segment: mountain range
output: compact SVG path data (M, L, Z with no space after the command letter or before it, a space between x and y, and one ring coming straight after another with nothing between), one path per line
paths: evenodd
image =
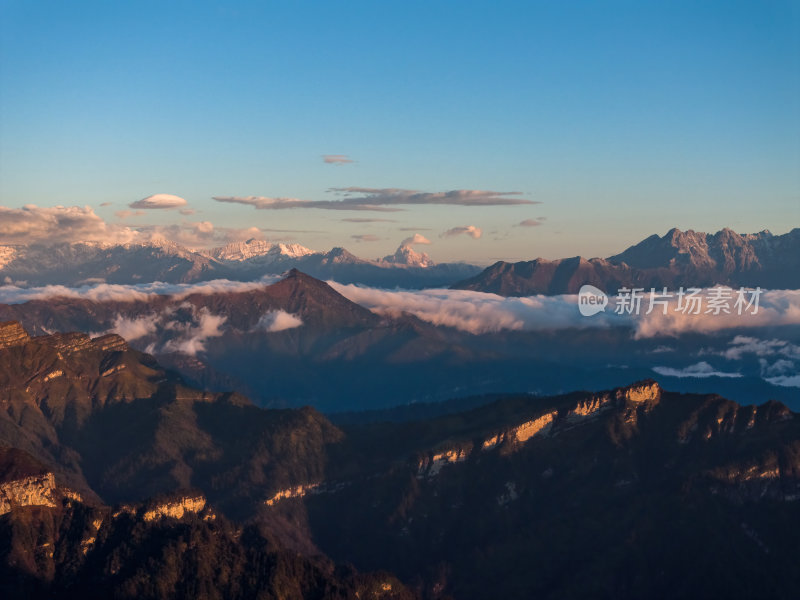
M100 283L131 284L155 282L186 283L219 279L250 281L296 268L319 279L387 288L429 288L450 286L454 288L517 296L575 293L586 282L611 293L622 287L705 287L717 284L782 289L800 289L800 228L779 236L767 232L740 235L727 228L713 234L673 229L663 236L654 235L618 254L607 258L574 257L557 260L538 259L513 263L500 261L485 269L462 262L436 264L427 254L415 251L409 243L402 243L395 253L376 260L364 260L339 247L326 252L314 251L298 244L284 244L252 239L209 250L191 250L158 237L149 242L118 245L90 243L0 246L0 282L24 287L50 285L80 286Z
M312 409L264 410L237 394L217 394L195 389L116 335L92 336L75 332L32 337L17 322L3 322L0 326L0 573L4 597L233 598L475 598L656 597L794 598L800 586L796 562L800 521L800 417L778 402L745 407L715 395L676 395L649 380L602 392L576 392L560 396L500 395L476 408L392 423L378 414L357 424L333 423Z
M407 245L401 245L395 254L376 260L361 259L339 246L327 252L318 252L296 244L273 243L254 239L208 250L191 250L159 237L147 242L117 245L86 242L49 245L26 245L0 246L0 282L24 287L51 285L81 286L100 283L131 284L156 282L187 283L217 279L248 281L298 268L321 279L334 279L343 283L358 283L375 286L412 288L445 286L480 272L480 267L463 263L435 264L426 254L417 252Z
M576 294L582 285L591 284L611 294L624 287L661 288L728 286L760 287L771 289L800 289L800 227L782 235L774 235L767 231L742 235L726 228L714 234L672 229L663 236L653 235L621 253L604 259L576 257L557 260L538 259L513 263L499 261L476 276L454 284L452 288L493 293L505 296Z

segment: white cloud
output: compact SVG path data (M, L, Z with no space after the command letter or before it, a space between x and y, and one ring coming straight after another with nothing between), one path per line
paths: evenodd
M16 304L33 300L40 300L60 297L91 300L97 302L109 301L122 302L147 301L155 295L172 295L179 300L193 294L209 294L248 291L261 288L280 279L278 275L266 275L256 282L240 282L223 279L191 284L172 284L160 282L132 285L101 284L70 287L56 285L27 288L10 285L0 286L0 303L9 304Z
M757 314L748 313L740 315L732 310L730 314L685 314L675 310L677 302L675 298L670 299L666 316L662 311L661 307L657 307L651 314L631 317L636 329L636 338L644 338L658 336L675 336L689 332L707 333L740 328L757 328L761 327L800 324L800 290L767 290L762 293ZM641 312L645 312L643 301Z
M416 232L414 235L405 239L401 241L400 246L403 247L415 245L429 245L433 243L422 235Z
M127 243L140 239L140 234L132 228L108 224L88 206L83 207L73 206L40 207L35 205L27 205L19 209L14 209L0 206L0 243L9 244L51 244L83 241L113 243Z
M660 366L653 367L653 371L661 375L680 378L685 378L689 377L694 378L720 377L725 378L738 378L742 376L739 372L724 372L715 370L709 363L704 361L693 365L688 366L683 369L678 369Z
M625 324L623 320L613 315L600 315L591 319L580 316L574 297L570 301L558 296L549 297L544 296L509 298L491 294L461 290L431 289L416 291L391 291L352 285L343 285L329 280L328 284L347 298L376 312L391 315L399 315L404 312L410 313L427 322L452 327L475 334L508 330L542 330L569 327L607 327L613 322Z
M185 199L175 195L162 193L158 193L147 197L129 204L129 207L135 209L167 209L180 208L186 206L187 202Z
M226 321L226 316L212 314L205 308L201 308L194 316L196 320L192 323L183 323L171 322L172 326L182 332L179 338L168 341L164 346L163 351L168 352L177 352L193 356L200 352L205 351L205 341L213 337L218 337L224 334L222 327Z
M778 376L765 378L766 381L774 385L782 387L796 387L800 388L800 373L795 375L785 376Z
M452 228L440 234L440 237L446 238L461 235L466 235L471 237L474 239L479 239L482 234L482 230L474 225L470 225L466 226L461 226Z
M130 341L135 340L155 333L157 328L158 319L158 315L150 315L138 318L127 318L117 314L111 331Z
M299 327L303 325L302 318L282 310L275 310L264 314L259 320L255 330L261 329L269 333L277 332Z
M740 360L744 354L753 354L760 357L777 355L782 355L800 359L800 346L794 345L787 341L778 339L764 340L752 337L737 335L730 343L730 347L720 355L732 360Z

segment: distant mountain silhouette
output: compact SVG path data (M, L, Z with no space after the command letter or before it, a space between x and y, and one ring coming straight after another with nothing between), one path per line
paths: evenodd
M576 294L582 285L590 284L610 293L616 292L620 287L708 287L716 284L777 289L800 289L800 227L786 234L776 236L767 231L754 234L740 235L727 228L713 234L673 229L662 237L654 235L612 257L586 259L579 257L551 261L542 258L515 263L498 262L474 277L455 284L453 288L495 293L505 296Z

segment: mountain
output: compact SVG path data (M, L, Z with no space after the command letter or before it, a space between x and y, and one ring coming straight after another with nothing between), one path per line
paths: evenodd
M134 597L141 598L242 597L331 598L470 598L659 597L793 598L800 589L800 577L794 567L800 522L800 417L775 401L745 407L715 395L675 395L649 380L602 392L579 392L552 397L506 394L474 409L402 422L372 422L335 426L311 409L274 411L256 408L242 397L195 390L114 335L95 339L79 333L31 337L15 322L0 325L0 518L0 577L6 597Z
M265 262L274 262L284 259L294 259L317 253L299 244L292 244L274 243L262 240L250 239L246 241L230 243L225 246L212 249L208 252L209 256L217 260L239 262L256 259Z
M53 297L11 305L0 305L0 319L18 321L35 334L81 330L123 333L137 349L156 355L162 363L181 372L191 383L220 391L237 389L267 406L301 406L307 403L327 411L404 404L420 392L419 377L429 380L424 391L429 400L451 397L464 383L487 381L486 368L479 366L503 359L503 370L490 379L503 377L510 383L524 374L523 361L488 351L468 334L434 326L408 314L392 318L376 314L342 296L327 284L294 269L280 282L238 291L200 291L166 295L125 294L113 300L97 301L84 298Z
M407 581L420 581L428 597L481 598L674 598L791 598L800 590L800 577L793 565L800 546L795 534L800 523L800 420L783 405L741 406L717 396L674 395L647 381L602 393L577 393L555 398L507 397L475 410L417 422L344 427L349 452L371 456L359 482L304 499L317 543L330 556L368 570L379 564Z
M0 282L22 286L63 285L73 286L104 282L118 284L131 284L157 281L179 283L227 277L232 274L222 264L211 258L186 249L175 243L162 239L156 239L149 242L118 245L95 243L66 243L54 245L0 246Z
M364 260L339 247L326 252L318 252L297 244L274 243L253 239L208 250L190 250L168 240L155 238L148 242L117 245L86 242L49 245L24 245L0 246L0 284L11 284L23 287L54 285L79 286L101 283L134 284L155 282L184 283L221 279L251 281L297 268L318 278L383 287L421 288L445 286L480 272L479 267L462 263L433 264L427 256L401 246L391 260Z
M140 598L253 597L254 589L284 598L412 597L394 577L381 575L362 575L322 558L300 528L288 535L280 519L263 519L258 525L235 525L222 515L254 516L268 500L322 477L327 464L325 446L339 442L342 434L315 411L263 411L236 394L210 394L187 386L174 374L164 370L150 357L130 349L123 338L69 333L32 338L16 323L0 323L0 505L0 589L5 597L103 597Z
M729 359L724 357L736 335L785 340L787 351L799 342L800 329L784 325L779 331L755 332L745 322L741 329L724 331L717 335L637 338L629 327L502 330L478 334L428 322L400 311L376 314L346 298L327 284L299 271L293 271L276 284L205 285L169 295L120 289L104 299L50 296L18 304L0 305L0 320L16 320L34 335L79 331L122 334L133 348L156 356L161 364L180 373L190 384L219 392L239 390L261 406L290 407L310 405L328 413L442 401L470 394L492 394L512 391L554 394L574 389L600 389L621 385L632 379L653 377L679 391L718 392L745 404L772 397L800 409L795 389L771 384L764 377L764 366L755 354ZM717 371L734 373L735 377L671 377L665 374L701 360L709 362Z
M455 284L452 288L488 292L508 296L574 294L586 283L612 293L624 286L649 288L708 287L718 284L773 289L800 289L800 227L788 233L776 236L767 231L742 235L727 229L711 234L673 229L662 237L654 235L608 259L595 258L587 260L580 257L551 261L540 258L516 263L498 262L474 277Z
M389 264L423 268L431 267L435 264L426 253L421 253L417 252L409 245L401 245L394 254L384 257L381 262Z

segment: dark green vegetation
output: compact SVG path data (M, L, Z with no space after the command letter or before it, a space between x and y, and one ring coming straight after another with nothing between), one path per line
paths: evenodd
M233 598L603 598L681 597L796 598L800 592L800 419L783 405L742 406L719 397L673 394L648 381L608 392L549 397L513 396L485 398L440 412L428 408L392 416L396 422L343 418L337 428L315 410L263 410L238 395L200 392L116 336L55 335L31 338L15 323L0 326L0 592L6 597Z

